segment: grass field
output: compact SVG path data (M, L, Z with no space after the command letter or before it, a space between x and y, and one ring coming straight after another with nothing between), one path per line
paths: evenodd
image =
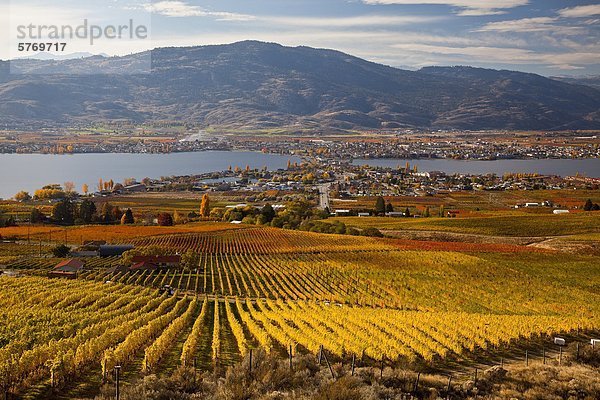
M482 217L456 218L398 218L376 217L344 217L332 218L326 221L338 221L357 228L373 227L386 230L408 230L439 231L497 236L519 236L524 237L557 236L588 234L600 234L600 213L575 213L564 215L543 214L545 215L510 212L508 213L488 213Z

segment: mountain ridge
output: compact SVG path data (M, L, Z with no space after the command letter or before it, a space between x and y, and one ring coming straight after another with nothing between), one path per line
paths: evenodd
M167 47L121 57L94 57L66 60L26 60L0 61L0 124L7 126L31 122L50 125L125 120L137 123L160 121L176 121L223 129L308 129L316 131L391 128L470 129L600 129L600 90L592 87L563 82L528 73L467 67L426 67L416 71L404 70L371 62L336 50L311 48L306 46L291 47L255 41L245 41L226 45ZM139 68L150 56L152 61L152 73L127 75L128 68ZM20 70L23 74L11 74L9 68ZM53 74L39 74L50 70Z

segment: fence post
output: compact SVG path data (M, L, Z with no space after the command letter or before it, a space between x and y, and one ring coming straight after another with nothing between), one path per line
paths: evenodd
M252 371L252 367L253 353L253 349L250 349L249 352L249 372L251 375Z
M475 368L474 377L474 382L476 385L477 381L478 373L478 368Z
M447 390L446 388L448 395L451 389L451 387L452 375L450 374L448 378Z
M115 388L116 400L120 400L120 372L121 366L115 366Z
M354 353L352 356L351 374L351 376L354 376L355 368L355 359L356 357Z
M293 368L293 356L292 351L293 351L292 347L291 343L289 346L289 366L291 371Z
M546 362L546 355L545 348L543 348L543 363L545 366Z
M560 347L559 358L559 365L563 364L562 363L562 352L563 354L562 346Z
M527 349L525 352L525 361L527 367L529 364L528 351Z
M384 356L382 356L380 368L380 378L381 380L383 376L384 366Z
M332 378L335 379L335 375L331 365L324 351L321 351L322 355L325 360L328 367L330 371Z
M413 389L413 393L416 393L417 391L420 379L421 372L418 372L417 376Z

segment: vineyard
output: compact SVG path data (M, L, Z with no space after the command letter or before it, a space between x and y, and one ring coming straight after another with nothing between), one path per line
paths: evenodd
M5 323L0 326L0 391L26 395L32 387L54 390L81 382L101 382L112 380L114 366L121 365L130 382L149 374L165 374L182 365L202 370L219 371L240 361L253 348L281 355L316 354L322 347L333 362L348 362L355 358L366 364L386 363L431 367L479 352L493 352L531 340L548 340L549 335L600 330L600 275L596 256L520 251L523 246L508 246L478 251L475 247L463 248L432 244L426 249L414 241L320 234L269 228L215 229L213 223L209 229L141 236L114 241L135 244L137 248L157 246L181 253L191 250L199 254L197 267L126 272L108 268L119 263L119 257L86 259L86 268L76 280L50 279L38 276L60 260L49 257L21 258L23 275L16 277L0 276L0 317ZM27 255L40 250L34 245L10 244L4 254ZM174 296L160 291L166 284L175 289Z
M262 347L268 351L317 352L322 344L333 357L344 359L356 354L362 358L433 362L442 358L477 349L495 348L517 339L526 339L534 336L597 327L593 318L565 316L471 314L462 312L425 312L367 308L322 302L235 298L231 297L161 296L157 290L119 283L103 284L87 280L67 281L31 277L27 278L0 278L0 312L5 323L0 328L0 335L7 343L0 351L0 389L17 392L29 385L42 382L48 385L55 386L78 379L91 371L107 378L116 364L141 373L158 372L168 367L166 359L175 359L182 364L192 364L201 368L234 363L250 349Z

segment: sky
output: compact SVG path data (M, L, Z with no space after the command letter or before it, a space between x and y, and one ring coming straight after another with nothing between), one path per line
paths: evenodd
M112 40L100 38L91 46L88 40L69 40L65 54L80 52L96 54L122 55L158 47L222 44L245 40L259 40L293 46L304 45L314 47L335 49L372 61L401 68L414 69L432 65L468 65L488 68L517 70L549 76L564 75L600 75L600 4L596 1L519 0L190 0L93 0L84 2L73 0L55 0L51 2L38 0L0 0L0 60L28 55L17 51L17 44L25 40L17 37L17 26L22 25L81 25L84 19L99 26L126 24L130 20L149 29L149 37Z

